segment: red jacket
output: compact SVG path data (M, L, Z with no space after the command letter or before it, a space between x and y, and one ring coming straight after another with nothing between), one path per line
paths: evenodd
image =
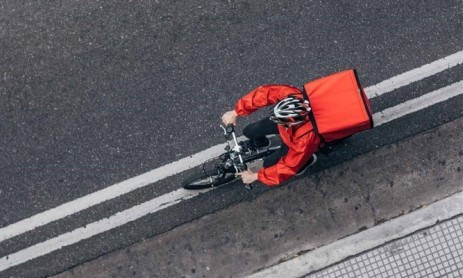
M316 152L320 143L320 139L313 130L312 124L308 121L301 125L287 128L283 126L278 125L279 133L283 142L289 149L288 153L279 160L277 164L269 167L260 169L258 173L258 180L268 186L275 186L285 181L296 174L308 161L314 152ZM249 115L262 107L268 106L276 103L290 95L298 95L302 98L302 93L298 88L286 85L264 85L250 92L239 100L235 106L235 110L239 116Z

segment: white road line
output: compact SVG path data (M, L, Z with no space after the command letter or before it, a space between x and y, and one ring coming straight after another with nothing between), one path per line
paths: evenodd
M168 164L156 169L113 185L101 190L82 197L35 215L29 218L22 220L0 229L0 243L6 240L65 217L71 215L88 208L120 196L128 193L134 190L156 182L201 164L211 157L217 156L222 153L226 144L220 144L175 162Z
M368 98L376 97L412 83L433 75L455 66L463 63L463 50L440 59L428 64L393 77L377 84L369 87L365 89Z
M181 189L166 194L116 214L108 218L91 223L86 226L45 241L22 250L2 258L0 258L0 272L9 268L39 257L93 236L110 230L117 227L178 203L182 200L189 199L197 195L199 193ZM412 100L388 109L373 115L373 117L379 121L378 126L398 118L417 111L446 100L457 95L463 94L463 80L448 86L419 97L417 101ZM439 95L443 95L443 97L432 98ZM401 116L396 116L395 113Z
M9 225L0 229L0 243L4 241L55 221L89 208L96 205L123 195L140 188L199 165L209 158L219 155L222 152L225 145L221 144L210 148L191 156L169 164L132 178L79 198L43 212ZM461 51L411 71L402 74L365 89L370 98L379 95L397 88L398 84L406 85L412 82L417 81L432 74L457 65L461 63L463 59L463 51Z
M383 124L417 111L440 102L442 102L463 93L463 81L461 81L437 90L432 92L410 100L393 107L384 110L380 112L373 115L375 126L379 126Z
M396 239L412 234L417 231L433 225L438 221L446 220L463 213L463 192L461 192L423 208L381 224L345 238L339 240L282 263L248 276L254 278L287 277L301 277L311 272L316 271L340 261L350 256L356 255ZM306 247L311 249L311 246Z
M119 212L112 216L95 222L43 242L32 246L10 255L0 258L0 272L5 270L11 267L25 262L38 257L42 256L66 246L70 245L125 224L146 215L160 210L196 196L209 190L195 191L187 191L182 188L171 192L121 212Z

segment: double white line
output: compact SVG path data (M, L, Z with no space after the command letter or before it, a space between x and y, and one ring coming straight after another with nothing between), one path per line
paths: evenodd
M82 197L15 223L0 229L0 243L4 241L96 205L123 195L137 189L174 175L201 164L208 159L222 153L225 143L210 148L191 156L166 165L143 174ZM12 267L47 254L64 247L118 227L147 215L166 208L187 199L192 198L205 191L189 191L182 189L178 189L131 208L118 213L110 217L92 223L85 226L6 256L0 259L0 272ZM368 97L373 98L433 75L450 68L463 63L463 50L456 53L423 66L396 76L365 89ZM463 80L448 86L384 110L373 115L375 126L379 126L390 121L425 108L437 103L442 102L463 93Z

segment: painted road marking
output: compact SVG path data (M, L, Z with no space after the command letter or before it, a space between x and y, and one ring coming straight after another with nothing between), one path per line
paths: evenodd
M74 200L15 223L0 229L0 243L6 240L65 217L104 202L123 195L140 188L179 173L201 164L210 158L222 154L226 144L224 143L210 148L193 155L163 166L148 172L113 185L106 188Z
M463 93L463 81L461 81L437 90L413 99L409 100L398 105L384 110L378 113L374 114L373 118L374 120L375 126L378 126L393 120L404 116L440 102L442 102Z
M63 204L59 206L40 213L7 226L0 229L0 243L4 241L32 230L89 208L96 205L123 195L139 188L143 187L197 166L201 164L209 158L219 155L223 152L225 144L221 144L205 150L191 156L169 164L132 178ZM435 61L413 70L401 74L384 81L376 85L368 87L365 90L370 99L375 97L424 78L436 73L455 66L463 62L463 50L456 53Z
M463 63L463 50L453 54L445 57L423 66L398 75L374 85L369 87L365 89L368 98L373 98L392 91L399 88L433 75Z
M147 215L166 208L176 204L183 200L189 199L198 195L199 191L190 191L182 189L171 192L121 212L109 217L92 223L54 238L49 239L45 241L4 257L0 259L0 272L14 266L21 264L83 240L118 227ZM385 110L372 116L379 121L376 126L381 125L396 119L459 95L463 93L463 80L448 86ZM210 190L216 189L212 187Z
M185 200L192 198L211 189L196 191L187 191L182 188L171 192L131 208L117 213L111 217L100 220L87 225L43 242L32 246L10 255L0 258L0 272L5 270L13 266L26 262L30 260L47 254L53 251L78 242L82 240L115 228L137 219L143 216L163 209Z

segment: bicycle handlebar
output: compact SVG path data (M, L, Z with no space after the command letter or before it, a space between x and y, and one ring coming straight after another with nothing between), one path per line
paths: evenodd
M230 135L232 135L236 150L237 154L238 152L238 157L240 161L241 165L244 165L243 159L240 153L241 147L238 143L235 133L234 126L233 124L230 124L225 127L221 125L219 126L223 129L224 133L224 137L228 140L226 141L230 140ZM246 184L245 187L247 189L251 189L253 188L251 184Z
M224 137L228 140L229 139L229 135L233 134L234 132L234 125L230 124L225 127L222 125L219 126L223 129L224 133Z
M229 134L234 132L234 125L232 124L230 124L226 126L226 132Z

